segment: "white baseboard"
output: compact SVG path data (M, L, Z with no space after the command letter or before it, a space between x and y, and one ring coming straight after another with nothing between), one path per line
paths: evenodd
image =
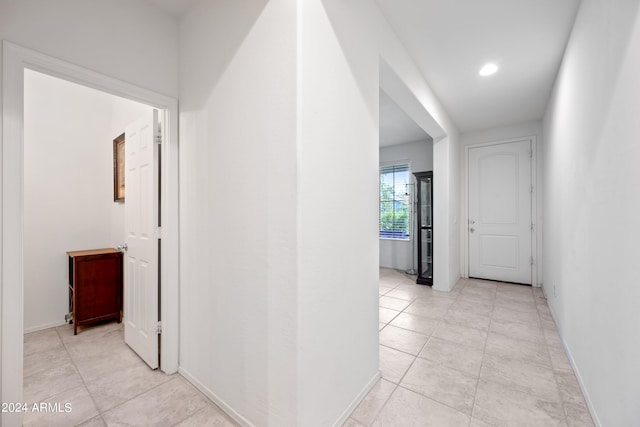
M255 427L252 423L234 410L229 405L182 367L178 367L178 372L213 402L223 410L226 414L243 427ZM340 427L345 423L351 414L374 386L382 376L378 370L376 373L334 423L332 427Z
M37 326L24 329L23 333L26 334L34 332L36 332L47 329L60 326L67 324L68 323L63 321L61 322L54 322L47 324Z
M255 427L251 422L239 414L224 401L187 371L180 366L177 371L208 398L212 401L231 418L243 427Z
M558 327L557 317L551 305L547 302L548 307L554 320L555 325L566 355L572 368L584 397L586 405L591 415L596 427L602 427L602 423L600 421L593 405L592 401L583 381L580 371L575 362L569 347ZM542 286L543 292L548 301L544 286Z
M343 412L333 425L333 427L339 427L343 425L361 402L367 395L370 391L376 384L381 377L380 371L377 371L370 381L369 381L361 391L354 399L351 403Z

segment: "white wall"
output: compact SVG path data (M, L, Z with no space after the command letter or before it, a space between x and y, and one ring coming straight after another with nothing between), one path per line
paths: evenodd
M28 332L64 323L64 316L68 311L68 275L66 251L115 246L124 239L124 218L123 205L113 203L113 163L112 140L123 132L125 126L150 108L139 104L29 70L25 71L24 189L24 329Z
M536 206L536 212L534 220L537 236L537 249L534 257L537 273L537 285L541 285L543 276L543 257L542 253L543 219L542 211L543 193L542 177L543 149L542 121L529 122L511 125L506 127L494 128L465 133L461 135L461 148L459 157L461 176L465 178L467 172L465 162L466 148L471 145L495 142L525 137L533 137L536 142L534 181ZM468 277L468 270L465 263L467 247L465 241L465 236L467 232L467 212L461 211L460 216L461 220L459 225L460 235L460 241L461 273L463 277ZM461 197L461 208L464 209L466 205L463 180L460 187Z
M88 2L81 0L56 0L52 1L28 0L0 0L0 38L121 80L164 94L176 97L178 92L177 39L177 21L144 1L116 0L100 0Z
M640 16L637 2L603 2L595 0L583 0L544 120L544 289L565 345L599 424L605 426L636 426L640 417L640 339L640 321L637 259L638 255L640 204L638 195L640 146L638 142L640 106Z
M413 173L433 170L433 142L430 140L407 143L384 147L380 147L379 156L380 163L406 160L410 160L411 183L415 185L415 180ZM379 266L384 267L406 270L412 268L417 268L417 248L411 249L415 242L412 237L412 241L406 241L386 239L380 239ZM415 209L412 209L412 227L415 227ZM413 198L415 186L411 186L411 193Z
M378 377L377 305L378 265L378 104L380 55L388 56L412 90L419 94L417 103L432 110L452 138L432 118L427 128L438 131L448 154L458 135L406 52L374 4L363 0L352 2L312 0L298 3L282 0L244 2L196 2L181 21L181 355L181 372L245 425L331 425L344 419ZM347 182L351 191L335 193L332 189ZM206 334L192 334L204 325ZM441 258L447 267L448 253Z
M181 69L180 156L181 184L180 192L181 264L180 371L231 414L246 424L289 426L298 424L298 247L296 89L296 3L285 0L241 2L226 0L213 2L204 0L195 2L180 24Z

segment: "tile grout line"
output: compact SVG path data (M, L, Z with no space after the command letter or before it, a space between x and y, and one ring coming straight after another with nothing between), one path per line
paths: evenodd
M142 392L137 394L126 400L106 410L102 411L98 406L93 395L89 389L86 382L84 377L78 368L75 361L69 352L64 340L60 336L63 345L81 379L84 386L91 399L94 404L94 406L98 412L98 414L106 425L108 425L106 421L102 415L113 410L144 394L161 386L169 382L174 375L166 375L168 379ZM56 327L56 332L59 334ZM106 333L112 332L111 330Z
M558 381L558 376L555 368L551 359L551 356L549 346L546 340L542 326L541 320L539 323L542 331L545 344L545 347L547 351L547 355L549 358L551 371L553 375L554 382L556 386L556 390L558 394L559 402L561 407L564 420L567 425L569 425L569 421L566 406L564 400L560 391L560 387ZM540 315L537 304L536 307L536 312L540 320ZM548 303L545 297L546 306L548 307ZM575 375L575 374L572 370L572 374ZM555 319L554 321L554 327L555 325ZM564 348L563 351L564 354Z
M82 382L82 384L87 394L90 398L93 404L95 409L102 420L106 424L101 412L94 398L87 385L84 377L80 371L64 340L63 340L57 326L55 330L69 358ZM96 417L94 415L86 420L82 420L80 424L89 420Z
M373 424L388 403L392 396L399 387L410 392L415 393L425 398L449 408L464 415L469 417L469 425L471 422L472 415L468 415L458 409L431 397L425 395L414 391L402 386L401 383L413 366L421 354L432 339L435 332L438 328L442 326L442 324L447 322L443 319L437 319L429 318L429 319L438 321L439 325L433 329L429 335L427 340L421 347L416 356L398 349L381 344L382 346L410 355L414 358L409 366L397 383L392 383L396 385L393 390L378 411L372 422ZM449 305L445 314L449 311L451 305L453 305L458 298L459 294L455 297L451 299L455 300ZM396 316L394 318L405 312L405 311L417 298L417 297L412 300L412 302ZM420 332L404 329L413 332L418 333ZM385 327L392 322L390 321ZM427 317L417 315L419 317ZM455 370L459 372L464 372L462 371ZM472 413L473 411L473 404L472 406ZM485 341L485 347L486 345L486 339ZM426 334L421 334L426 336ZM405 329L400 327L398 328Z
M475 412L477 395L483 367L484 367L484 363L486 354L486 350L489 336L491 329L491 325L493 321L493 314L495 310L495 302L491 311L490 319L487 331L487 336L485 340L480 368L477 381L473 399L471 415L469 421L469 425L470 427L474 418L473 416ZM496 289L496 295L497 293L497 287Z

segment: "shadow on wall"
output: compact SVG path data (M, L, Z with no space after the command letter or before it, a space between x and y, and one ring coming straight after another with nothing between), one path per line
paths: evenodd
M181 105L181 111L189 111L200 110L205 104L210 95L241 46L262 13L268 1L264 0L219 0L215 2L205 1L196 2L180 20L180 71L181 79L180 94L188 93L192 94ZM199 67L190 67L183 64L199 63ZM196 27L200 31L192 31ZM224 10L224 15L218 12ZM183 30L188 27L191 31Z

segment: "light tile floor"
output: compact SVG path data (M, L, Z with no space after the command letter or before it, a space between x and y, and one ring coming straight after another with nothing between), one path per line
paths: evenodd
M344 427L371 426L401 427L408 426L472 426L594 426L575 376L565 354L545 298L539 288L480 280L461 279L450 293L434 291L430 286L415 285L415 278L399 271L382 268L380 272L380 368L382 377L353 413Z
M178 374L168 375L156 370L152 370L124 344L122 325L114 322L86 329L74 337L72 326L68 325L27 334L24 339L24 399L30 409L34 402L59 404L64 409L65 402L71 404L71 411L52 413L27 411L23 421L24 426L181 426L237 426L222 411Z
M414 278L396 270L380 269L380 367L382 378L352 414L345 427L462 426L594 426L580 389L566 356L545 299L538 288L476 280L461 280L451 293L438 292L429 287L415 284ZM124 343L122 324L111 323L84 330L74 337L71 325L24 335L24 397L26 402L72 403L71 413L26 413L24 426L236 426L233 421L177 373L169 376L149 369Z

